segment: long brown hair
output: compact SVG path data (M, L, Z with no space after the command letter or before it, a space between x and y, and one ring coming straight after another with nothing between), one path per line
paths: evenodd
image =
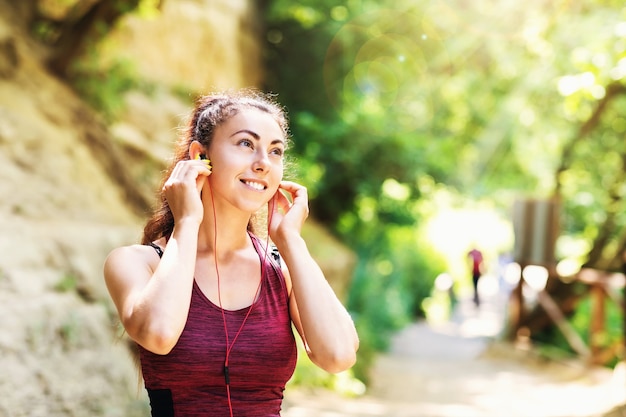
M225 122L245 108L254 108L267 113L273 117L279 125L287 140L289 136L289 132L287 116L285 110L274 100L273 96L250 89L243 89L233 92L218 93L200 96L196 102L190 118L179 139L175 148L173 160L163 176L159 193L159 205L145 225L141 243L146 244L163 237L169 239L174 227L174 219L166 198L162 190L162 186L169 177L178 162L184 160L189 160L189 148L194 139L208 149L211 143L216 127ZM252 222L250 222L247 229L252 230Z

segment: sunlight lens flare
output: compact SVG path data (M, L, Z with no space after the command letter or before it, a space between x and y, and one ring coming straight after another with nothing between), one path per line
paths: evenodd
M364 130L380 129L376 133L405 132L412 131L426 124L434 114L433 104L427 89L433 88L429 68L434 60L441 60L441 56L447 56L434 25L428 23L424 17L407 12L385 9L372 14L361 15L349 21L338 31L327 49L323 72L325 88L330 101L340 114L348 121L352 117L367 116L363 126ZM394 123L377 123L367 124L367 120L386 119L392 111Z
M522 272L522 276L525 282L534 290L538 292L544 290L549 276L548 271L545 267L536 265L529 265L524 268Z

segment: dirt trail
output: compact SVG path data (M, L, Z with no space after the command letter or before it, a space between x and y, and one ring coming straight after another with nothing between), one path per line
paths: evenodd
M626 377L603 368L589 368L578 362L558 363L543 360L528 351L523 351L497 341L503 326L503 302L499 294L491 294L477 310L469 299L460 301L451 320L437 325L423 322L409 326L396 336L388 353L379 357L374 366L371 386L363 397L350 399L326 392L287 391L283 417L365 417L370 416L403 417L603 417L617 405L626 402Z

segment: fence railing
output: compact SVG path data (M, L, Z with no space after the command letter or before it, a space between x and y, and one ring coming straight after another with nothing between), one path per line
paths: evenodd
M591 314L587 343L570 323L559 305L544 288L530 288L529 280L524 277L524 271L529 265L520 265L520 275L518 283L511 294L509 310L508 337L514 339L526 332L523 324L528 310L525 295L525 287L532 291L538 304L563 335L565 339L575 353L590 363L597 364L605 364L615 357L624 357L626 352L626 276L622 274L586 268L567 278L568 281L577 281L586 285L588 289L581 297L586 297L590 298ZM622 326L622 339L608 346L603 343L607 328L606 301L614 302L620 311ZM561 279L556 272L555 268L546 268L546 279Z

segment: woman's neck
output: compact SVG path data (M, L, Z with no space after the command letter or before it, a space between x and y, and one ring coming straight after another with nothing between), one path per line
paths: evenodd
M203 220L200 226L198 240L198 252L204 252L215 253L216 249L222 254L243 249L250 245L250 239L248 233L248 224L250 220L250 215L234 210L224 210L219 207L213 209L213 204L205 204L206 207Z

